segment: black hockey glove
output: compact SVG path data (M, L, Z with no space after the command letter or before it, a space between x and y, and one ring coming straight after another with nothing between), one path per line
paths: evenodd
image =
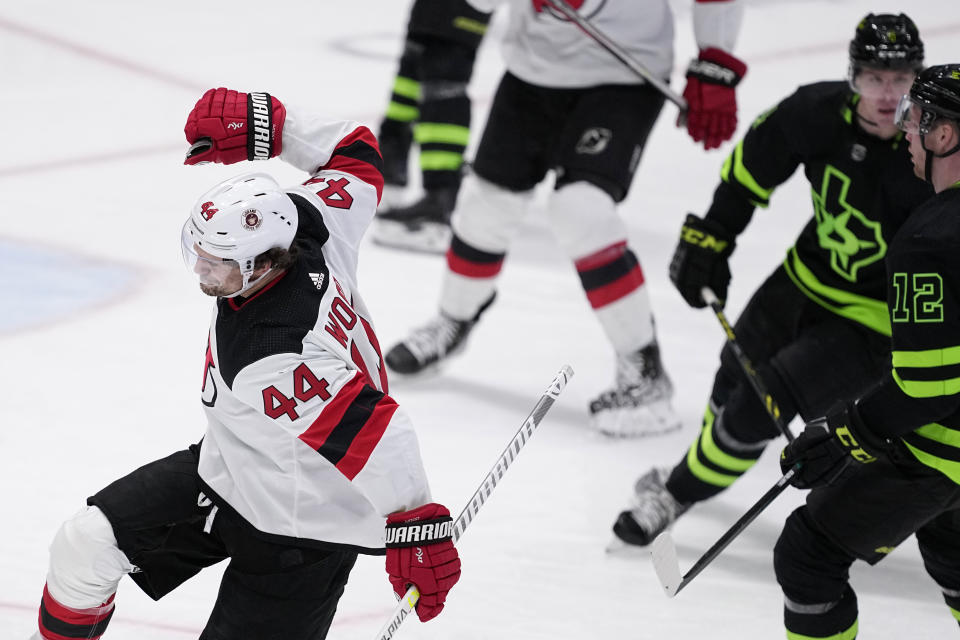
M835 482L859 465L874 462L878 456L884 454L888 442L872 433L859 418L854 405L850 404L840 410L807 423L803 432L783 449L780 460L781 470L785 473L800 464L790 483L798 488L807 489L829 485Z
M692 307L701 308L707 306L701 295L702 288L709 287L723 304L731 277L728 260L735 247L735 237L714 221L702 219L693 214L688 214L681 230L680 238L669 267L669 277L687 303Z

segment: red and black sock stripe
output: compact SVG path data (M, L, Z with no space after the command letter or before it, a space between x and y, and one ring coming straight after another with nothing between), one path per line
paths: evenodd
M644 283L644 276L637 257L626 245L626 241L622 241L576 261L575 266L591 306L596 309L617 301L641 287Z
M80 638L91 640L95 640L101 637L105 631L114 612L113 596L104 604L98 607L82 610L78 610L66 607L57 602L50 594L45 584L39 611L39 617L38 621L41 634L46 640L72 640Z
M499 274L506 254L488 252L472 247L454 233L447 255L447 263L450 270L459 275L470 278L490 278Z

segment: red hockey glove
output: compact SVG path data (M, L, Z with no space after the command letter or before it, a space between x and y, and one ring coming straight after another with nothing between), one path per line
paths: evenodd
M192 145L183 164L190 165L205 162L231 164L245 160L265 160L280 154L282 134L286 111L282 103L268 94L260 92L247 94L221 88L206 91L189 114L184 130L188 142Z
M394 590L398 597L403 595L411 584L416 586L421 595L416 607L416 611L421 621L425 622L437 616L442 610L448 592L459 579L461 565L458 553L452 542L452 519L447 508L433 502L410 511L392 514L387 518L386 539L386 570Z
M832 484L847 474L854 463L863 464L874 462L879 455L883 455L888 444L885 440L873 434L859 418L855 406L850 405L825 417L816 419L807 424L803 432L783 449L780 461L781 469L785 473L799 463L799 467L790 484L802 489L814 488Z
M695 142L703 141L705 149L715 148L732 137L737 125L737 106L734 88L746 73L747 65L735 57L719 49L708 48L701 51L698 58L690 63L686 73L687 84L682 96L689 102L686 123L688 132Z

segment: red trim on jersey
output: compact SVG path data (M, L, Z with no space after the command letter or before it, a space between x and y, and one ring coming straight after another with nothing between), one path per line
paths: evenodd
M384 395L382 399L378 402L364 425L351 443L346 454L335 466L351 481L362 470L379 441L398 407L397 403L389 396Z
M470 278L490 278L496 276L502 268L503 263L503 259L493 262L478 263L467 260L457 255L450 248L446 255L448 268L456 274Z
M270 289L282 279L289 271L285 270L262 288L249 297L241 297L244 301L240 304L237 304L236 299L238 298L226 298L230 306L234 311L238 311L243 308L247 304L261 295Z
M377 139L367 127L361 125L341 140L334 149L330 161L317 171L334 170L349 173L376 188L378 205L382 195L384 183L382 172L368 162L337 153L338 149L344 148L358 141L369 145L376 153L382 157L380 153Z
M575 268L579 271L586 271L607 265L622 257L626 250L627 241L623 240L599 251L579 259L575 261Z
M329 402L322 410L320 414L314 421L298 438L315 450L320 448L335 428L339 424L347 410L364 387L366 376L363 372L358 372Z
M644 276L639 264L622 277L606 285L587 292L587 296L591 306L595 309L602 307L616 301L633 292L644 284Z
M351 481L362 470L382 436L398 406L394 399L384 394L377 403L354 438L350 442L345 454L334 466ZM343 423L345 415L365 387L374 388L366 383L367 376L359 371L337 394L322 411L318 418L298 437L306 444L319 452L336 429Z

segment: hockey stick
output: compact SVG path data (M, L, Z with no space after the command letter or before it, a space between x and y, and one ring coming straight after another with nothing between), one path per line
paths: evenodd
M705 568L777 498L788 486L797 469L795 466L785 474L726 532L707 550L681 579L675 544L668 530L655 537L651 547L654 569L668 596L673 597ZM794 440L794 436L782 419L777 403L767 390L755 368L736 340L736 336L714 292L706 287L701 290L702 297L710 306L725 332L728 342L744 373L773 421L790 443Z
M631 57L625 49L594 26L563 0L546 0L544 1L561 13L587 35L642 79L662 93L666 98L677 106L681 112L681 118L685 118L688 107L687 101L680 95L671 90L666 82L652 74L648 69Z
M539 399L535 406L506 447L454 523L452 537L454 544L458 541L466 528L472 521L527 441L531 438L541 421L573 374L572 368L568 365L563 365L549 386ZM377 640L389 640L393 637L400 625L413 610L420 595L416 587L411 586L397 604L391 617L377 635Z
M726 335L727 341L747 378L762 403L779 430L790 442L794 441L794 436L782 418L779 407L773 397L767 390L755 367L736 340L736 335L723 310L715 293L709 287L704 287L701 291L701 295L711 308L721 325Z
M668 597L673 597L690 582L726 548L740 533L788 487L797 469L796 465L785 474L709 549L700 558L688 572L681 577L678 558L673 540L668 531L663 532L654 539L651 549L654 569Z

